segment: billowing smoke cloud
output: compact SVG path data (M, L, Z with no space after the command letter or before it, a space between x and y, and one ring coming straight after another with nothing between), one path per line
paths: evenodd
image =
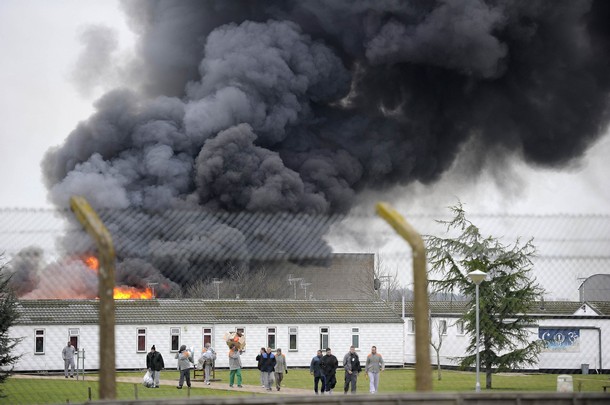
M39 270L43 267L43 249L36 247L28 247L17 253L8 266L11 275L10 282L11 286L17 295L21 296L33 291L40 282Z
M118 39L116 34L112 29L102 26L94 26L85 28L80 38L85 51L80 56L72 73L73 80L80 93L85 95L89 95L92 89L110 80L113 72L110 68L113 58L113 53L118 49Z
M605 2L477 0L441 1L147 1L124 1L123 6L131 26L139 36L137 61L131 67L140 81L125 89L112 90L95 104L97 111L70 134L63 145L48 152L42 164L50 199L59 207L67 207L70 195L84 195L97 209L141 209L158 212L168 209L202 209L218 212L337 214L348 212L362 189L390 187L415 181L429 183L439 178L451 165L462 146L474 144L486 153L512 153L535 165L560 166L577 157L608 128L610 73L610 8ZM157 238L157 255L177 240ZM197 260L185 259L193 272L202 272ZM251 240L240 231L237 240Z
M68 259L52 263L37 272L38 284L32 289L20 297L26 299L50 299L57 298L66 299L70 298L79 299L91 299L97 297L98 287L98 277L94 270L88 268L84 262L75 258L68 258Z

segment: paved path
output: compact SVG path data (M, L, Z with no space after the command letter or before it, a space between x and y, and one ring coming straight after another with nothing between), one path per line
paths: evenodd
M192 388L201 388L215 390L226 390L255 393L259 394L280 395L314 395L313 391L303 389L282 387L279 392L274 387L272 391L266 391L262 386L244 385L240 389L236 385L232 388L228 387L228 382L212 382L208 385L201 381L192 381ZM66 379L63 375L24 374L13 374L10 378L31 379ZM142 377L117 377L117 382L127 383L142 384ZM177 387L177 380L170 380L160 379L160 385ZM86 376L84 380L91 381L98 381L98 376ZM183 390L187 389L185 384ZM141 388L146 389L143 385Z

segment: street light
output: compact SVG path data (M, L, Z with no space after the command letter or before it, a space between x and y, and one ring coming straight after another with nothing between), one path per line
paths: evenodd
M488 274L479 270L475 270L467 274L471 281L475 283L476 299L475 298L476 306L476 380L475 391L480 393L480 378L479 373L480 369L479 350L479 292L479 285L486 277Z

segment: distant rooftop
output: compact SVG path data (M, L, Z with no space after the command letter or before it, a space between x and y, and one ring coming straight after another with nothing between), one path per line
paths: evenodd
M576 301L537 301L531 305L530 315L538 317L572 316L575 313L582 307L583 303ZM431 313L437 316L441 316L445 315L450 316L460 315L466 312L470 304L468 301L455 301L432 301L429 303ZM610 317L610 301L593 301L585 303L594 310L597 316ZM405 314L408 316L413 316L414 309L414 305L412 301L405 302Z
M154 299L150 300L116 300L116 325L173 324L215 324L224 323L237 325L254 324L272 324L289 323L293 324L346 323L402 323L402 318L382 301L372 302L355 301L255 300ZM98 324L99 300L20 300L17 307L20 315L17 324Z

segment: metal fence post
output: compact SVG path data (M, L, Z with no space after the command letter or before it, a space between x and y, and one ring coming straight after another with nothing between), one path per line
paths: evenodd
M115 309L113 293L114 291L115 253L111 235L97 214L83 196L72 196L70 200L70 206L76 217L85 229L95 241L98 249L99 261L98 285L99 307L99 326L100 342L99 355L100 359L99 392L100 399L116 399L115 342Z

